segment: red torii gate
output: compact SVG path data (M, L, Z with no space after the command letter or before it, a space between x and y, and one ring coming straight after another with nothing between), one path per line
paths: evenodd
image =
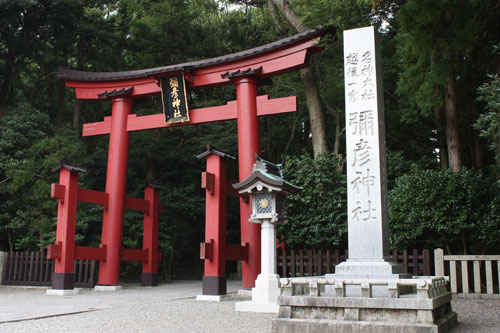
M258 81L307 67L311 54L319 50L319 41L328 29L321 27L259 47L224 56L194 62L142 70L119 72L87 72L64 69L59 70L58 77L64 79L67 87L75 88L76 99L107 100L112 101L112 115L100 122L83 124L83 136L110 135L105 193L107 197L107 207L103 213L102 240L98 259L100 259L98 285L118 285L120 260L123 260L122 237L124 211L126 207L125 191L129 145L129 132L151 129L236 119L238 132L239 181L243 180L251 173L255 153L260 154L260 138L258 117L262 116L296 111L297 102L295 96L275 99L270 99L266 96L257 96ZM187 89L192 90L235 84L237 99L224 105L190 110L190 123L167 124L163 114L140 116L131 113L134 99L161 94L159 82L161 76L184 73ZM243 288L252 288L260 271L260 225L247 222L252 208L243 200L240 200L241 241L248 244L248 257L242 262ZM63 266L56 255L56 273L72 273L70 265ZM58 220L58 226L64 223Z

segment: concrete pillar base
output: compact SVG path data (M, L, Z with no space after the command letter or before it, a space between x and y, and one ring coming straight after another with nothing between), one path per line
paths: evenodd
M46 291L46 295L51 296L71 296L76 295L80 293L80 289L49 289Z
M122 289L122 286L116 285L112 286L104 285L96 285L94 288L95 291L101 291L105 292L110 291L118 291Z
M74 281L75 277L74 273L54 273L52 281L52 288L56 290L70 290L74 289Z
M226 276L210 276L205 275L203 276L202 293L204 295L225 295L227 291L227 287Z
M232 297L229 295L197 295L196 300L199 301L210 301L215 302L228 301L232 300Z
M159 285L158 277L158 273L142 273L141 278L141 286L150 286L150 287Z

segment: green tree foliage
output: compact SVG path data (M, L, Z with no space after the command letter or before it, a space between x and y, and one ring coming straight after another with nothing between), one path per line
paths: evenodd
M489 148L495 152L497 178L500 177L500 74L488 74L488 80L478 87L477 92L479 96L478 99L486 104L486 112L480 115L474 124L474 127L479 131L479 135L484 138L490 143ZM495 46L494 47L494 54L499 60L500 65L500 44Z
M17 191L16 189L23 180L18 178L16 184L12 185L12 181L13 173L17 172L25 163L29 161L30 154L29 150L32 143L43 139L48 128L48 116L33 108L25 104L7 108L0 120L0 208L1 229L5 234L10 250L12 250L21 230L25 229L28 226L27 213L23 207L23 191Z
M397 178L395 187L389 193L391 239L392 248L404 249L415 246L423 248L436 247L445 247L449 253L483 253L500 249L500 210L498 210L500 187L498 182L480 173L464 169L457 173L446 170L437 171L414 166L411 171Z
M410 119L421 116L435 122L433 131L438 133L438 140L433 141L443 153L442 160L447 159L452 170L458 171L460 166L483 167L483 161L481 145L470 125L474 122L480 112L475 101L476 88L483 82L491 66L495 66L496 60L488 56L492 46L498 43L499 13L497 1L425 1L405 1L396 13L396 24L397 58L400 74L397 90L403 102L407 102L402 109L404 116ZM473 154L464 154L472 150ZM445 151L446 147L448 152L447 157Z
M50 170L57 165L58 160L75 160L81 152L81 144L74 135L66 133L53 133L49 136L51 129L47 115L25 104L21 104L7 109L0 121L0 176L2 180L0 187L1 204L0 215L2 229L7 232L9 247L13 249L15 243L18 248L31 249L44 246L50 241L50 234L56 213L56 206L54 201L49 198L50 190L50 183L57 179Z
M490 149L496 149L498 145L498 141L500 138L500 78L498 74L488 76L490 80L486 82L478 88L478 93L480 96L478 99L486 103L488 112L480 115L476 123L476 127L481 130L480 134L491 142Z
M286 204L286 211L290 221L280 228L278 233L285 241L286 246L292 248L318 248L341 247L346 245L347 219L347 192L346 177L338 172L339 162L333 154L323 154L314 159L308 154L303 154L297 157L291 157L287 159L284 169L285 178L293 184L303 188L300 194L289 197Z
M11 169L6 174L12 178L10 185L10 194L22 199L25 214L24 218L29 224L29 231L17 240L16 246L20 248L28 248L33 249L45 247L48 243L53 243L55 234L51 233L54 224L57 211L55 200L49 198L50 188L50 183L56 181L58 176L50 171L57 163L60 160L78 161L80 153L81 143L73 139L76 138L66 135L56 135L51 137L47 137L33 143L32 147L28 151L28 157L26 161L16 169Z

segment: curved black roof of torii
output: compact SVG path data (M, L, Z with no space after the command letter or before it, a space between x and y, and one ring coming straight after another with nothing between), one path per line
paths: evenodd
M231 54L202 60L184 63L147 69L117 72L90 72L74 70L66 68L59 68L57 75L60 79L80 81L109 81L133 79L144 78L171 72L193 70L199 68L226 63L250 57L279 49L298 42L320 33L329 32L334 32L333 27L325 26L319 26L319 27L261 46L247 50Z

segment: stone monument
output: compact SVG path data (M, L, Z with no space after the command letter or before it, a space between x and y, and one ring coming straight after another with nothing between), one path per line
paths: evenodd
M344 64L345 78L347 181L348 187L348 239L349 259L336 267L335 277L346 277L396 278L405 277L402 266L389 260L388 223L388 207L387 194L385 136L382 81L381 77L379 49L375 44L374 31L373 27L344 31Z
M280 283L281 289L279 318L273 321L273 332L299 331L304 332L446 332L456 324L456 314L451 311L451 295L446 289L445 277L412 277L404 273L402 267L389 259L388 223L385 138L382 86L379 49L375 30L372 26L344 31L344 66L345 74L347 175L348 197L348 241L349 259L335 267L335 273L320 277L296 278L281 278Z

